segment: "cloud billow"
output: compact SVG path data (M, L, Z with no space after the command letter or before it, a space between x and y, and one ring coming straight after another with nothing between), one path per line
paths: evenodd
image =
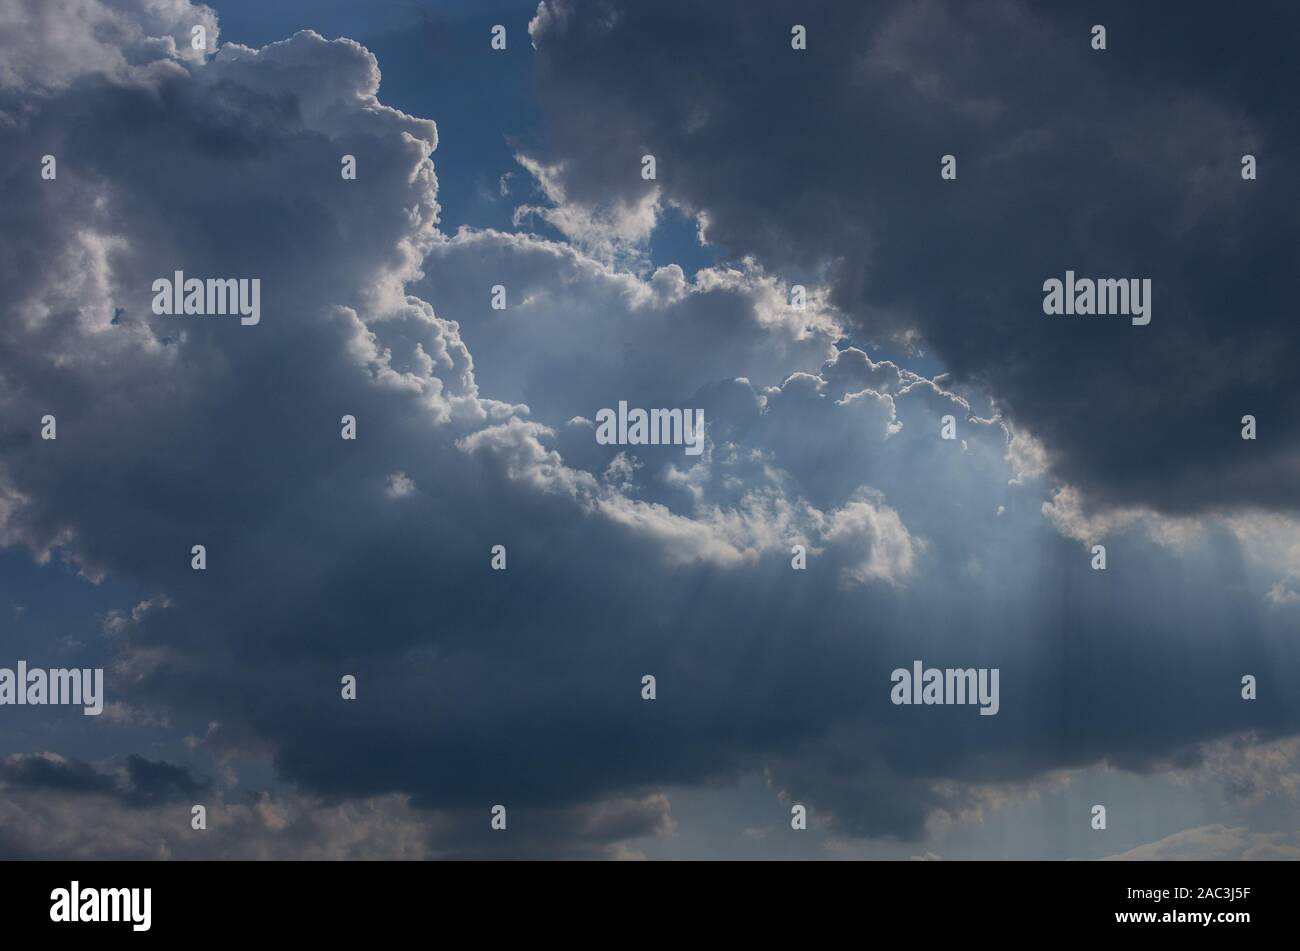
M802 797L848 836L923 836L928 818L979 802L980 789L1112 760L1145 771L1200 742L1251 729L1272 737L1294 733L1300 713L1277 686L1298 668L1285 610L1267 606L1278 566L1261 565L1253 535L1212 524L1176 544L1126 522L1108 536L1112 563L1141 569L1089 570L1086 517L1037 463L1117 499L1155 506L1088 475L1104 446L1058 431L1030 379L1048 375L1067 385L1090 357L1082 336L1055 346L1033 294L988 322L980 284L955 279L1017 255L933 242L901 216L907 196L934 214L938 155L894 192L829 197L845 171L817 151L819 187L778 169L779 155L754 155L755 180L713 181L753 107L728 95L727 75L669 99L699 103L695 140L620 100L612 80L589 114L651 123L667 197L709 213L711 231L739 247L747 230L758 256L687 275L678 267L626 269L581 236L581 206L566 241L466 227L440 232L433 122L382 105L377 61L359 43L305 32L259 50L228 45L194 58L169 43L197 13L177 2L166 30L136 16L132 4L82 4L102 15L136 17L130 55L65 56L76 31L41 33L50 65L4 75L4 181L22 183L0 216L0 541L59 557L91 579L117 578L150 595L104 623L109 699L212 724L192 745L228 765L263 756L290 789L281 801L243 802L166 761L129 760L130 784L116 782L102 766L50 758L8 760L4 780L15 812L75 824L94 797L117 796L114 826L134 854L148 853L148 822L185 822L184 798L219 795L242 845L225 854L405 854L406 830L418 830L418 855L622 855L626 841L672 832L667 788L723 783L764 769L779 792ZM995 718L890 706L889 673L919 657L935 665L1001 667L1003 708ZM676 447L601 447L590 423L601 406L696 405L705 408L709 439L699 459ZM261 321L252 328L214 318L153 316L149 285L157 276L248 276L262 281ZM949 380L928 378L848 343L866 330L920 330L963 382L982 381L1008 412L980 418ZM562 44L584 42L584 17L550 12L535 29L544 102L588 80L563 75ZM587 176L583 149L605 149L604 130L567 129L576 178L562 193L580 203L620 184ZM874 31L922 44L910 15L896 8L813 44L869 39ZM838 80L910 87L894 120L929 86L872 61L838 66ZM972 137L1004 113L959 82L964 128ZM992 227L998 191L958 200L943 214ZM1276 681L1256 705L1237 700L1237 671L1269 671ZM509 806L519 836L507 847L488 830L487 808ZM806 312L788 307L791 276L804 269L814 295ZM1149 328L1061 327L1153 345ZM607 20L611 45L642 15L631 7ZM1009 5L1005 28L1055 32ZM752 53L770 12L733 37ZM64 792L48 813L37 810L34 783ZM60 158L57 182L33 174L46 151ZM977 193L978 158L964 165L960 186ZM491 311L488 289L506 285L511 305ZM358 700L340 699L340 677L358 677ZM712 142L714 170L685 168ZM190 570L191 545L207 546L208 568ZM492 545L508 547L508 570L489 567ZM809 550L809 570L791 570L791 546ZM357 156L358 179L340 178L340 156ZM43 442L37 426L55 413L59 438ZM653 704L638 696L646 672L658 678ZM939 439L940 419L955 417L960 438ZM357 440L340 439L340 418L357 418ZM769 81L802 88L781 65Z
M828 273L836 302L863 340L922 341L961 383L981 387L1046 446L1054 474L1086 491L1089 507L1140 505L1174 513L1251 509L1294 512L1300 502L1294 446L1300 425L1291 281L1297 265L1296 177L1288 171L1300 144L1286 93L1297 76L1285 45L1298 11L1280 4L1259 17L1239 17L1225 4L1198 5L1169 30L1170 11L1152 5L1094 4L1084 11L1013 2L827 3L808 8L781 2L647 5L606 0L545 0L532 24L538 88L549 131L544 160L555 190L591 208L631 200L646 189L633 170L643 151L657 155L659 200L699 215L709 240L736 254L751 253L789 281ZM1043 283L1069 269L1083 277L1144 278L1153 281L1153 323L1141 328L1113 318L1048 318L1042 313ZM1243 414L1254 415L1269 434L1252 443L1238 438ZM1259 161L1258 181L1242 181L1240 159L1249 153ZM793 23L807 25L808 50L790 49ZM1094 23L1108 28L1107 50L1090 48ZM956 156L958 179L942 181L940 159Z

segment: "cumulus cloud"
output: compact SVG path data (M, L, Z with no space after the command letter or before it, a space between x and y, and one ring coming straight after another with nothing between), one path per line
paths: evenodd
M1141 572L1092 573L1064 526L1078 521L1048 471L1059 445L1001 410L982 416L970 391L885 358L853 335L858 313L839 272L809 268L807 309L794 310L780 256L746 257L688 274L678 265L643 270L619 256L655 226L646 212L552 220L565 241L489 229L440 230L435 125L382 104L378 63L360 44L304 32L257 50L229 44L199 58L156 38L203 12L177 4L165 23L122 3L95 5L95 18L127 17L132 30L91 32L131 62L76 55L85 31L43 28L27 5L13 41L48 48L49 74L21 65L5 75L0 176L19 185L0 210L0 380L0 539L132 593L101 625L112 710L101 744L145 724L211 724L188 749L221 762L220 782L205 793L181 767L126 759L126 775L29 750L4 782L5 828L69 829L46 844L48 854L317 856L559 854L635 857L634 839L672 831L665 786L713 783L770 768L774 789L795 789L848 835L922 835L935 812L958 816L984 786L1110 758L1140 770L1233 731L1294 732L1300 713L1273 689L1251 706L1236 698L1236 670L1267 670L1282 683L1298 669L1284 620L1262 597L1280 578L1245 553L1261 539L1241 530L1172 547L1135 532L1113 542L1111 561L1141 564ZM889 671L916 659L1003 669L1000 715L889 705ZM150 313L151 283L178 270L197 277L258 276L263 292L260 324ZM620 402L705 409L706 451L688 458L679 446L599 446L592 435L595 413ZM595 208L568 166L534 166L556 214ZM204 793L229 834L219 846L191 843L183 800ZM560 69L549 53L569 5L550 4L533 24L543 71ZM708 131L738 109L721 85L704 88L692 124ZM246 760L267 764L284 792L241 788ZM496 802L512 810L510 845L491 839L485 811ZM35 854L42 839L10 833L10 853ZM46 152L59 156L56 182L33 174ZM644 673L659 678L655 704L638 699ZM995 122L998 110L974 99L970 121ZM505 284L510 306L491 311L488 288ZM77 836L104 802L103 834ZM39 439L42 415L58 417L58 440ZM190 570L191 545L207 548L207 570ZM357 157L356 181L339 176L342 155ZM341 700L339 680L357 677L357 700ZM491 569L492 546L508 548L508 569ZM807 570L791 569L793 545L807 547ZM954 416L959 439L939 438L942 417ZM339 438L344 415L356 417L357 439ZM621 38L622 13L599 28Z
M1300 418L1289 292L1297 245L1296 178L1284 173L1242 181L1240 159L1252 153L1264 168L1299 144L1286 89L1294 75L1284 41L1300 12L1244 19L1211 4L1173 41L1158 8L1106 2L1083 13L1017 1L832 2L798 13L782 2L636 4L622 0L542 0L531 26L548 142L532 159L552 171L549 187L575 205L620 207L641 193L625 168L645 150L659 158L659 200L706 220L709 239L737 254L752 254L788 281L810 277L827 284L858 339L925 345L961 385L981 388L1045 449L1039 461L1098 505L1184 514L1223 510L1295 511ZM1141 329L1117 318L1047 318L1042 312L1043 282L1069 269L1084 277L1148 277L1153 283L1153 323ZM1091 23L1106 23L1112 48L1099 54L1089 44ZM791 21L807 26L808 50L790 49ZM1259 419L1259 440L1238 438L1245 413ZM958 178L940 180L940 160L955 155Z
M640 197L592 206L570 200L561 182L562 169L545 166L525 154L515 158L537 184L547 203L543 205L525 204L515 208L513 219L517 226L535 218L549 224L576 246L599 260L635 264L642 260L646 245L658 222L660 209L658 189L649 185Z
M20 91L26 95L59 93L79 78L99 74L121 83L140 83L147 86L167 75L178 76L186 64L201 64L208 52L217 48L219 36L216 15L211 8L184 0L125 0L111 5L95 0L5 0L0 6L0 44L7 54L0 68L0 95ZM196 48L195 27L201 27L203 44ZM0 123L18 120L0 110Z

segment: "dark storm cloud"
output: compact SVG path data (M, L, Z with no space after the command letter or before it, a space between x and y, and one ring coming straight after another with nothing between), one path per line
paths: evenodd
M705 216L708 239L736 253L753 253L789 281L829 268L836 299L866 340L917 332L960 383L977 383L1046 445L1055 474L1085 490L1089 505L1144 505L1176 513L1236 507L1300 508L1300 403L1294 282L1299 262L1300 139L1291 91L1300 79L1290 42L1300 25L1300 10L1292 3L1263 3L1247 13L1229 3L1047 5L1016 2L834 2L634 3L617 0L544 0L533 26L538 86L549 129L552 176L570 198L593 206L643 196L639 157L654 153L662 198ZM1153 280L1153 322L1138 328L1121 318L1049 318L1042 313L1043 282L1069 269L1081 277L1145 277ZM1259 419L1260 441L1240 440L1240 417ZM1259 159L1259 181L1240 179L1243 153ZM940 156L957 156L958 180L940 180ZM790 49L790 28L807 26L808 51ZM1092 24L1107 26L1108 49L1090 49Z
M144 808L187 799L205 792L210 788L208 783L194 777L188 767L161 761L152 761L134 754L128 756L121 769L104 771L87 762L46 754L14 754L0 761L0 782L7 790L40 791L75 794L97 794L110 797L125 806Z
M0 780L8 787L46 789L85 792L108 792L115 787L114 778L97 770L90 764L54 756L24 755L11 755L0 763Z
M209 788L209 784L192 776L189 768L161 761L152 761L137 755L130 755L126 761L126 796L133 804L146 805L183 800L201 794Z
M0 410L11 432L0 467L0 538L154 595L106 619L108 699L212 722L197 752L269 751L278 775L316 803L297 826L271 804L238 805L222 845L184 844L185 811L150 810L165 832L128 816L85 847L136 854L166 848L344 855L372 848L400 854L413 828L422 854L619 854L621 841L670 829L664 786L725 782L757 769L852 834L920 835L929 812L971 800L970 785L1030 780L1045 771L1113 758L1143 769L1211 737L1252 729L1269 736L1295 732L1300 713L1281 685L1299 669L1286 608L1266 608L1262 590L1279 576L1238 533L1214 523L1183 546L1158 543L1138 528L1108 533L1112 571L1090 571L1078 516L1032 468L1033 447L941 385L837 342L843 313L815 295L806 318L790 314L787 287L761 265L631 275L568 245L490 231L438 234L433 125L381 105L376 62L358 45L305 33L258 51L235 47L186 67L162 50L158 63L7 92L0 175L15 198L0 208L7 254L0 256ZM624 398L706 405L711 427L707 452L694 462L669 446L619 452L590 438L593 413ZM259 276L263 289L261 324L150 315L150 282L180 267L193 276ZM1002 668L1002 712L891 706L888 673L919 657L929 664ZM47 810L30 795L0 806L44 829L86 817L94 773L60 767L71 794ZM187 776L157 763L126 766L142 804L190 795ZM709 87L665 94L724 113L743 106ZM1254 705L1237 700L1239 672L1263 672L1269 686ZM510 808L510 844L489 838L488 808ZM483 311L492 284L508 284L512 307L496 317ZM44 151L60 155L57 184L35 177ZM35 436L42 413L59 415L57 442ZM790 545L808 546L809 571L790 571ZM826 203L819 217L844 236L854 229ZM358 155L358 180L339 179L341 154ZM954 415L961 439L937 439L940 416ZM343 413L358 418L356 443L338 438ZM508 546L508 571L488 567L493 544ZM207 570L190 570L190 545L207 545ZM658 677L658 700L640 700L640 678ZM808 150L832 182L837 156ZM358 677L357 700L340 699L342 675ZM734 20L745 37L762 22Z

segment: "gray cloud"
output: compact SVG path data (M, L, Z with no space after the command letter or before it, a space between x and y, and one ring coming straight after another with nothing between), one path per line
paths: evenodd
M1181 513L1221 509L1295 510L1300 391L1294 383L1291 282L1297 264L1296 179L1286 171L1299 143L1287 94L1297 76L1283 39L1295 28L1296 8L1277 4L1259 17L1239 17L1228 4L1202 4L1169 31L1170 11L1155 5L1092 4L1086 12L1016 2L783 3L639 4L608 0L543 0L530 30L538 51L535 72L550 139L542 162L552 191L580 209L616 206L647 196L637 163L645 151L657 156L656 200L700 216L710 240L735 254L750 253L788 280L826 275L838 304L864 340L924 342L960 383L979 386L1046 447L1053 472L1085 491L1089 507L1140 505ZM1146 277L1154 281L1154 323L1139 329L1119 319L1047 319L1042 312L1042 283L1067 271L1095 277ZM1259 181L1242 182L1239 158L1249 152L1261 162ZM1261 422L1258 442L1240 440L1240 418L1249 413ZM1106 24L1110 46L1102 53L1089 47L1091 24ZM808 51L790 50L790 26L797 21L808 29ZM958 181L940 181L940 156L957 156Z
M146 807L185 799L201 794L209 788L209 784L194 777L188 768L163 761L152 761L134 754L128 756L120 769L104 773L90 764L48 752L37 754L14 754L0 761L0 782L9 790L46 791L56 793L104 795L128 807Z
M1114 860L1147 861L1179 861L1294 860L1300 859L1300 836L1293 832L1253 832L1245 828L1229 828L1215 824L1186 830L1110 857Z
M194 748L231 766L263 756L290 792L246 800L220 786L222 841L195 846L178 803L198 790L190 774L161 762L125 760L134 802L121 802L107 833L47 841L49 854L326 856L631 855L627 841L672 829L665 787L729 782L764 769L847 836L922 836L930 814L978 800L980 786L1104 760L1147 771L1213 738L1251 729L1270 736L1294 733L1300 712L1283 687L1300 667L1289 633L1295 609L1264 597L1284 574L1270 547L1295 530L1207 518L1175 539L1145 509L1105 533L1113 570L1090 572L1079 516L1037 462L1048 453L1012 416L980 417L968 392L845 344L840 336L857 313L839 272L811 273L808 312L787 308L789 277L762 258L687 275L674 266L638 274L574 230L576 245L486 230L439 233L434 124L381 105L376 61L356 43L304 33L256 51L230 45L199 61L150 43L157 66L124 74L94 58L64 85L7 78L1 176L23 184L0 210L7 255L0 255L0 409L9 429L0 466L0 538L144 593L104 621L109 697L143 716L214 724ZM112 796L97 768L25 758L4 803L37 829L87 825L89 796ZM619 400L706 407L709 445L695 461L672 447L597 447L589 420ZM889 671L918 657L932 664L1002 668L1001 714L889 705ZM260 325L150 315L150 283L178 268L194 276L259 276L264 290ZM499 801L512 811L510 839L491 839L486 810ZM1260 701L1238 700L1238 671L1261 673ZM496 315L485 306L492 283L507 284L512 307ZM57 183L33 174L46 150L60 156ZM36 437L43 413L59 416L58 441ZM790 571L793 543L809 547L809 571ZM341 154L358 156L358 181L339 179ZM80 35L54 31L25 39L58 47ZM208 570L190 571L190 545L207 545ZM508 546L508 571L489 569L491 545ZM659 700L638 699L645 672L658 676ZM939 440L939 417L952 414L962 438ZM339 699L341 675L358 676L358 700ZM338 438L342 414L357 416L357 442ZM29 771L63 794L42 805ZM697 101L726 112L730 100L706 91ZM6 846L14 854L41 850L34 837ZM971 101L972 123L998 111Z
M639 858L639 853L625 844L629 840L671 833L668 799L661 794L613 798L601 802L547 810L518 809L508 812L508 837L490 829L488 809L460 812L413 809L408 797L396 794L331 802L300 794L241 794L193 779L187 767L130 756L121 767L105 769L50 753L12 755L0 761L0 855L8 859L54 857L82 859L328 859ZM204 805L206 828L193 829L191 807Z

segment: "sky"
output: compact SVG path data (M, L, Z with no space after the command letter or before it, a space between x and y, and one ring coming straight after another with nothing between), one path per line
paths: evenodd
M170 859L1175 859L1300 858L1300 391L1293 287L1300 245L1294 3L1042 5L1025 0L381 2L330 0L0 0L0 857ZM103 709L5 702L4 669L103 669ZM157 280L258 280L258 318L158 312ZM1070 276L1147 286L1146 315L1052 315L1045 292ZM996 704L898 702L897 679L914 666L997 673ZM619 407L703 412L699 446L609 440L601 421Z

